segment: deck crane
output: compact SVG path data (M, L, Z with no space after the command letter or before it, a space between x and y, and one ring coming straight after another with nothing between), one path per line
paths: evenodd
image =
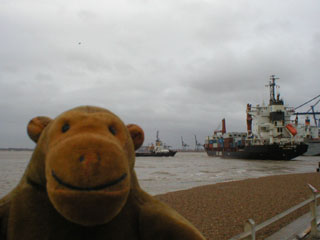
M319 110L317 113L314 109L315 107L320 101L320 95L317 96L302 104L295 108L294 109L295 111L299 108L304 106L309 103L313 101L317 101L312 105L311 105L309 109L305 112L295 112L294 115L312 115L314 120L315 126L316 126L320 125L320 121L318 121L317 117L316 119L316 115L320 115L320 114Z

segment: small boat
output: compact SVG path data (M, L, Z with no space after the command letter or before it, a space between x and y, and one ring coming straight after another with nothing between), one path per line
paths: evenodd
M155 144L151 144L151 146L143 146L139 149L135 153L137 157L166 157L173 156L175 155L177 151L176 151L169 149L169 146L166 146L159 138L159 131L157 131L157 134Z

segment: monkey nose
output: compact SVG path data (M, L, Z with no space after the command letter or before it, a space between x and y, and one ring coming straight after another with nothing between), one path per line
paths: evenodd
M96 163L100 161L100 154L98 153L93 152L89 152L89 153L82 154L79 158L79 161L87 164L94 163Z

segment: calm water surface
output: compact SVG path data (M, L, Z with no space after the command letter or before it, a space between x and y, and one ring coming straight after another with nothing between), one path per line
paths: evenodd
M190 188L197 186L229 181L272 175L298 173L315 172L320 161L320 157L312 157L302 156L290 161L269 161L224 159L209 157L203 152L194 153L178 152L175 157L137 157L135 168L141 187L152 195ZM0 198L9 192L19 181L24 172L32 153L27 151L0 151Z

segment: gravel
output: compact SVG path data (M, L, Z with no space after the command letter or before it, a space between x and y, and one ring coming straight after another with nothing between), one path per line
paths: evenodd
M242 232L243 232L244 223L251 218L258 224L294 206L307 199L311 196L311 192L307 184L309 183L320 190L320 173L306 173L300 174L279 175L221 183L197 187L191 189L167 193L155 196L156 198L166 203L177 211L197 227L208 240L221 240L228 239ZM267 227L259 231L257 235L257 239L264 239L305 213L309 211L309 207L305 206L286 217Z

